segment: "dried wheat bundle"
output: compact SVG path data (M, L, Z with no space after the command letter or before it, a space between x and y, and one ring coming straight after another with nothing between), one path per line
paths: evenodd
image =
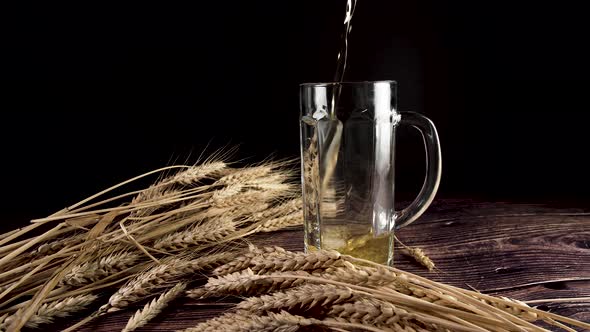
M228 162L226 153L217 153L197 165L175 165L152 171L130 179L19 229L0 235L0 331L18 331L24 328L43 328L63 317L84 313L86 318L65 330L72 331L98 317L136 305L143 307L129 318L124 330L132 331L146 324L176 298L185 295L200 299L230 295L243 299L232 312L198 325L188 331L294 331L311 328L342 331L545 331L533 323L540 321L571 331L565 324L590 329L587 324L532 308L516 300L494 297L437 283L409 273L330 251L318 251L306 254L287 251L279 247L256 247L251 241L254 234L271 232L302 224L303 204L290 161L271 161L240 168ZM313 151L305 157L305 166L315 173L319 170ZM152 185L138 190L132 185L149 176L157 176ZM433 267L423 252L415 251L412 255L427 267ZM308 203L321 198L308 191ZM121 188L129 190L122 194L112 194Z
M381 265L335 252L321 250L308 253L289 252L277 247L259 248L251 246L248 252L214 270L218 276L209 278L206 284L198 288L187 291L187 296L195 298L235 295L240 297L249 296L237 304L232 312L199 324L185 331L297 331L300 327L309 326L326 327L340 331L463 331L467 332L486 331L548 331L534 323L543 321L555 327L571 332L573 327L589 329L589 324L529 307L522 302L506 298L494 297L440 283L394 268Z
M144 325L183 291L187 284L212 274L215 269L247 251L246 243L240 240L256 233L269 232L302 224L302 205L291 161L269 161L246 167L238 167L225 161L228 154L219 152L199 164L171 166L149 172L114 186L45 218L34 220L27 226L0 236L0 316L0 331L17 331L25 327L36 327L85 309L91 303L101 307L86 319L70 328L72 330L92 319L127 307L132 304L148 301L130 320L125 330L130 331ZM109 195L116 189L129 187L148 176L158 176L152 185L141 190L132 189L123 194Z

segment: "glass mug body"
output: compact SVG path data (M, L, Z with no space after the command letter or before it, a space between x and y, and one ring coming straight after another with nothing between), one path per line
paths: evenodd
M393 265L393 231L411 223L425 211L436 193L440 179L441 166L440 149L437 132L432 122L420 114L397 111L396 83L392 81L370 82L308 83L300 85L300 127L301 161L305 240L305 251L317 249L333 249L343 253L385 264ZM427 155L426 177L421 190L414 202L400 212L394 210L396 126L404 123L414 126L423 134Z

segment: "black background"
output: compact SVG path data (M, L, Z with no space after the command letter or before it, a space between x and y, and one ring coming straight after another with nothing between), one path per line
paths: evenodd
M6 224L46 215L108 186L151 169L177 162L193 162L208 144L207 153L226 145L242 144L235 157L257 162L272 153L279 157L298 157L298 83L332 80L344 14L345 0L271 1L241 1L234 0L129 5L93 3L29 5L3 10L0 76L1 143L3 196L0 215ZM579 4L563 1L545 4L531 1L392 1L360 0L353 21L347 80L397 80L400 110L423 112L437 124L443 148L443 179L438 197L473 197L497 200L539 201L568 199L586 202L590 196L590 176L588 171L590 59L587 11ZM397 178L401 197L411 197L419 187L423 171L423 155L420 138L410 130L400 132Z

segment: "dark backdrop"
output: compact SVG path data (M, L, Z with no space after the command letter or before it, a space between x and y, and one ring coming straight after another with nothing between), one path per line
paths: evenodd
M0 92L3 193L1 215L7 223L42 216L128 177L178 161L194 161L201 151L241 143L237 157L257 161L272 153L279 157L298 156L298 83L332 80L344 13L345 0L273 1L248 1L234 0L129 5L92 3L27 5L3 10ZM423 112L437 124L443 148L444 176L439 196L529 200L577 199L585 203L590 196L588 166L588 95L590 90L587 11L580 5L563 1L546 5L531 1L392 1L360 0L353 23L347 80L393 79L399 83L399 109ZM409 129L401 132L397 177L401 194L411 198L421 183L423 155L420 138Z

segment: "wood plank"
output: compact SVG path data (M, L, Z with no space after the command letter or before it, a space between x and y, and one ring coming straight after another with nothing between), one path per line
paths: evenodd
M502 202L494 203L465 200L438 200L421 220L399 231L398 235L406 244L423 248L436 263L440 271L431 273L396 252L396 267L439 281L466 288L473 287L483 292L526 300L590 296L590 209L557 204L514 204ZM167 331L193 326L199 321L217 315L231 307L228 303L211 303L183 300L176 303L162 315L142 329L146 331ZM281 246L289 250L303 250L303 233L300 229L258 236L254 241L260 244ZM580 303L543 304L538 307L590 323L590 302ZM126 324L128 318L138 307L105 317L84 327L81 331L110 331L120 329Z

